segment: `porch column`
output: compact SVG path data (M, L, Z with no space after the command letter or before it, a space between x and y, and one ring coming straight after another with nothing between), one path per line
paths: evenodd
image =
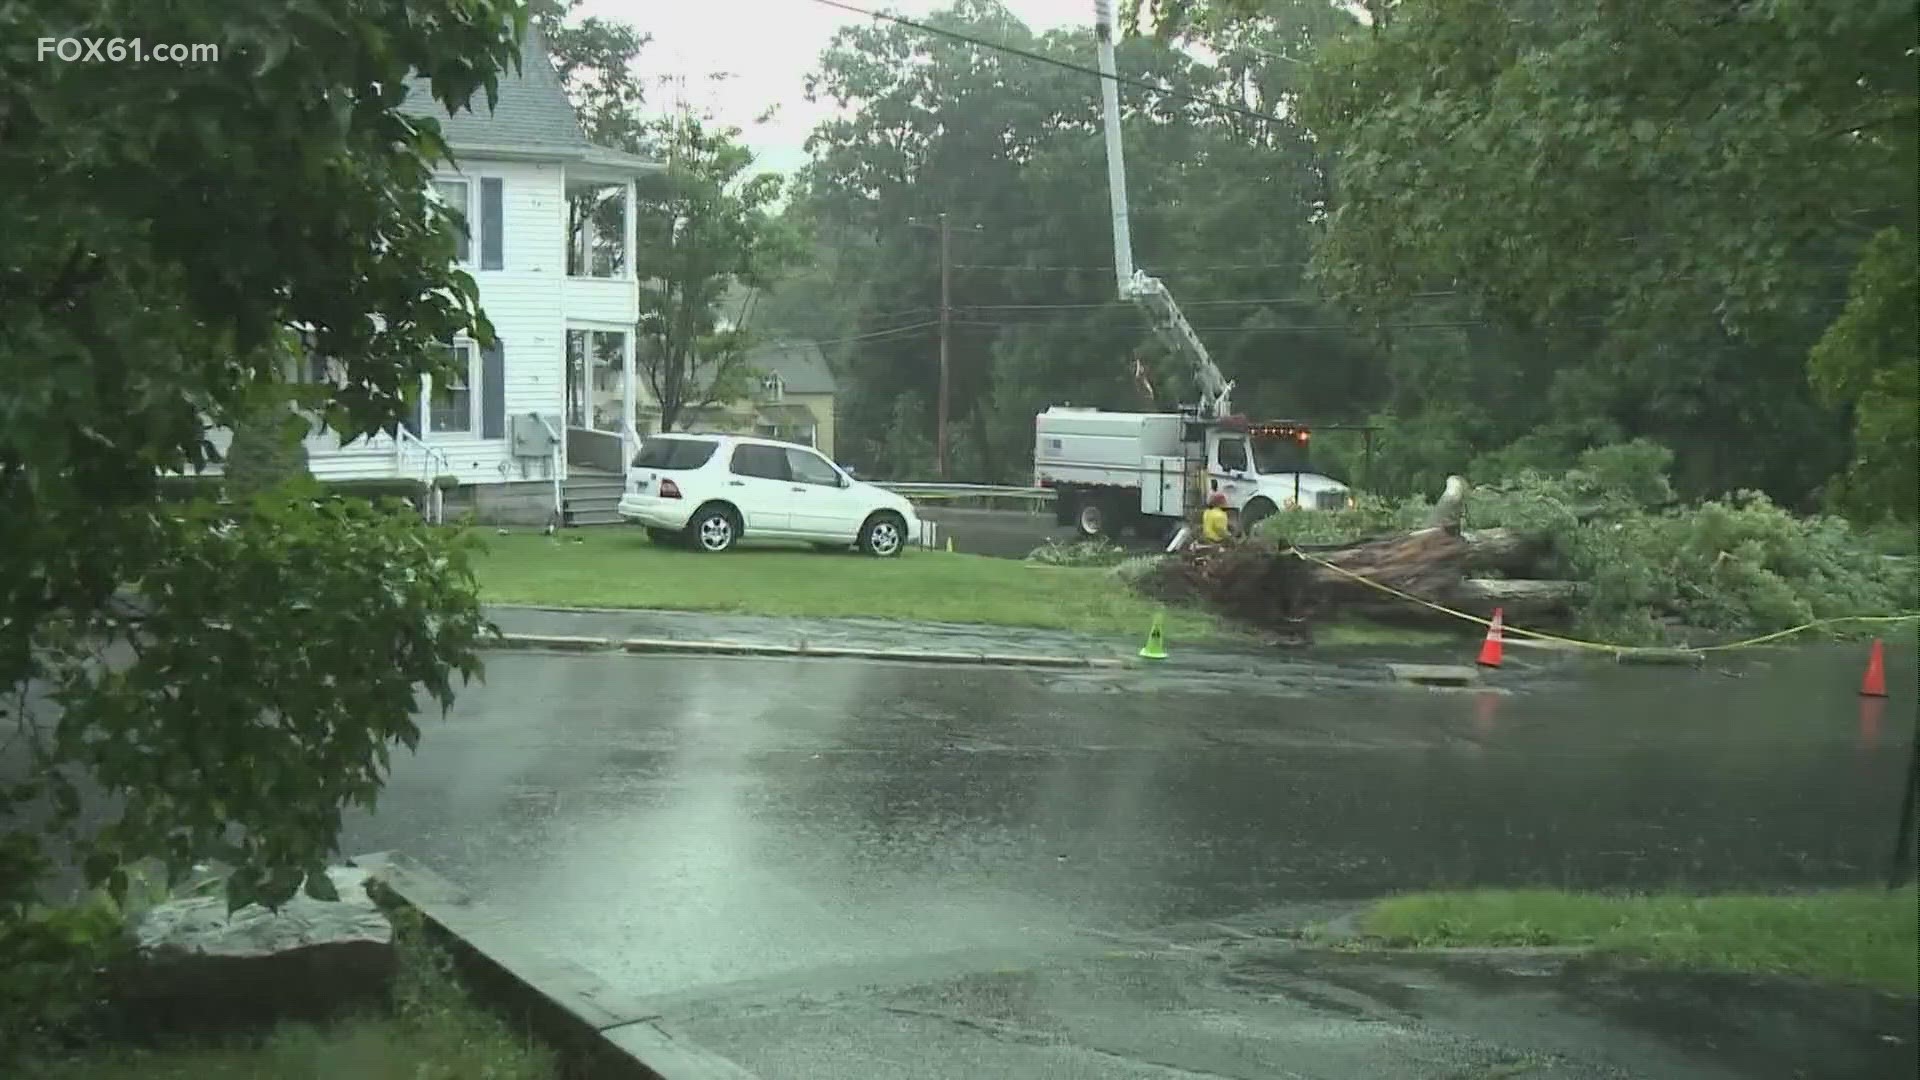
M635 334L630 330L621 335L623 343L623 402L621 432L622 445L621 470L622 474L638 452L639 437L635 427L636 404L635 397Z
M622 187L624 235L623 239L624 267L623 279L630 281L637 281L637 227L636 218L637 196L637 181L630 177Z

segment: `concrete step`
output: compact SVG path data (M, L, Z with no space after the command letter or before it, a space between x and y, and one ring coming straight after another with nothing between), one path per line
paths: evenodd
M569 494L594 495L610 494L617 498L624 490L625 486L623 481L590 481L568 480L563 483L563 490Z
M563 500L568 508L578 510L602 510L611 511L617 508L620 498L619 494L582 496L569 493Z
M597 509L583 510L576 507L569 510L568 524L572 526L603 526L625 524L624 520L611 510Z

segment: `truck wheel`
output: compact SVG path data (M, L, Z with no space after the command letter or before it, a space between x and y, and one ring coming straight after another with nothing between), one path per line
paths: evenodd
M1112 519L1104 500L1096 496L1084 497L1078 506L1075 521L1076 530L1083 538L1092 539L1107 535L1110 529Z
M1273 515L1277 509L1272 502L1264 498L1255 498L1248 503L1241 513L1241 523L1244 531L1250 531L1261 521Z

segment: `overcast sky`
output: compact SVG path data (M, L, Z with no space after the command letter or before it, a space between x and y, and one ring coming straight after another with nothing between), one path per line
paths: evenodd
M830 110L804 101L803 81L838 28L873 21L811 0L585 0L574 17L598 16L627 22L655 39L641 52L639 65L645 76L685 76L689 101L710 106L722 120L742 127L745 142L757 152L761 169L789 171L807 160L802 146L811 129ZM1036 31L1092 22L1094 0L1003 0L1007 8ZM949 5L947 0L897 0L893 4L848 0L856 6L919 18ZM649 95L655 107L671 105L674 91L650 88ZM754 125L755 116L776 103L780 111L766 124ZM707 77L721 71L733 76L717 84Z

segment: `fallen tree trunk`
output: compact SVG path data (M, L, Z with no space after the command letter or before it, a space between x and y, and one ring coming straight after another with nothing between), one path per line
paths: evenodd
M1506 622L1538 628L1564 625L1572 616L1575 602L1583 596L1585 587L1579 582L1531 579L1473 579L1469 577L1433 594L1415 594L1432 603L1481 618L1490 618L1494 608L1500 608ZM1460 621L1453 616L1388 594L1376 592L1370 597L1348 597L1315 613L1323 616L1330 613L1354 615L1385 623L1428 626ZM1328 571L1320 569L1313 576L1316 583L1323 582Z
M1506 577L1495 578L1468 576L1473 573L1532 573L1548 549L1545 539L1500 529L1461 534L1433 528L1346 545L1303 549L1304 559L1282 553L1269 542L1252 541L1217 550L1185 553L1163 561L1138 584L1143 591L1165 600L1201 600L1225 614L1260 627L1285 628L1304 620L1354 614L1379 621L1417 625L1459 623L1457 617L1405 598L1404 594L1485 619L1498 606L1510 622L1543 626L1565 624L1584 588L1575 582Z

